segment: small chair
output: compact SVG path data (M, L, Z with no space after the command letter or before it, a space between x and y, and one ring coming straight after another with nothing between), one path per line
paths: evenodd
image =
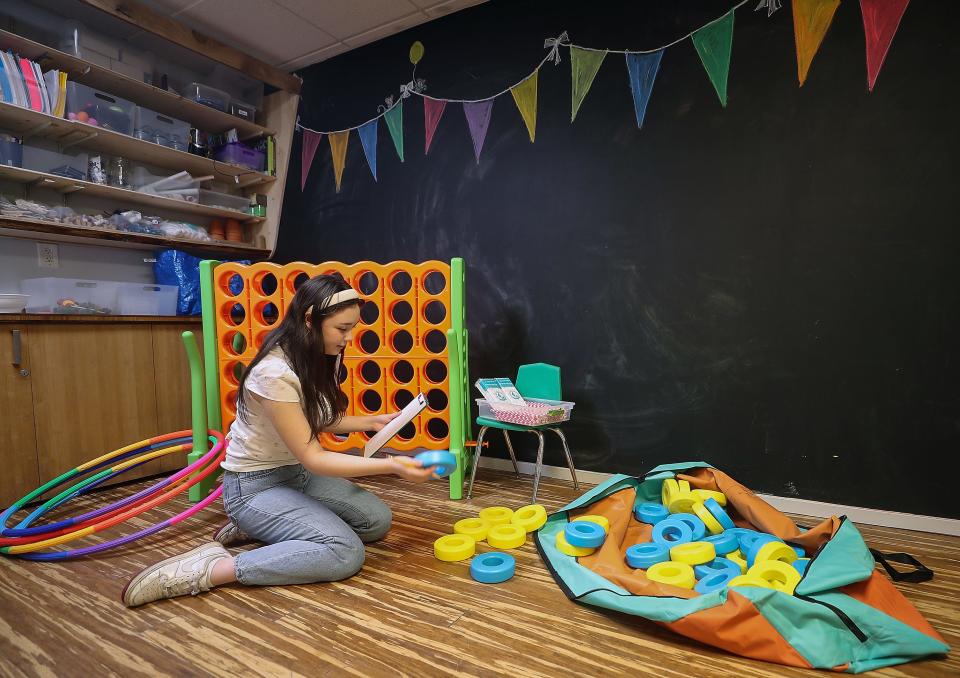
M482 451L483 440L489 428L496 428L502 431L515 471L519 478L519 468L508 431L532 433L539 439L534 478L532 503L536 503L536 498L542 471L544 444L543 430L555 432L560 438L575 487L579 491L579 485L571 455L565 436L559 428L550 425L538 426L524 426L485 417L477 417L476 422L480 429L477 440L476 452L467 492L467 499L471 498L474 480ZM542 363L520 365L515 385L522 397L552 400L561 400L560 367Z

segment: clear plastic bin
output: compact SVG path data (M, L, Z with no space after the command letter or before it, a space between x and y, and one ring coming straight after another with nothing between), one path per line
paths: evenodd
M134 125L134 103L111 94L97 90L77 82L67 82L66 117L71 120L75 120L132 136Z
M193 82L188 84L183 96L196 102L227 113L229 107L230 97L226 92L200 83Z
M572 402L530 398L526 398L527 406L507 404L498 405L496 408L492 408L487 400L479 397L476 401L479 411L479 416L515 424L529 426L541 426L559 423L570 419L571 412L575 404Z
M222 162L246 167L256 171L263 171L265 164L265 153L259 150L253 149L240 142L231 142L215 149L213 156L215 160Z
M24 168L77 180L82 180L86 179L88 167L88 154L70 149L65 153L30 144L24 144L22 148L22 167Z
M21 281L21 292L30 296L26 310L31 313L90 314L110 315L116 313L119 283L106 281L54 278L44 278L26 279Z
M173 148L177 150L186 151L189 143L190 123L170 117L141 106L135 106L133 137Z
M119 315L164 316L176 316L179 287L175 285L165 285L130 283L119 283L118 296Z
M203 205L228 209L246 213L249 209L249 198L238 196L197 188L191 188L177 190L157 191L157 194L166 197L177 198Z
M22 167L23 159L23 147L19 139L6 134L0 133L0 165L15 167Z

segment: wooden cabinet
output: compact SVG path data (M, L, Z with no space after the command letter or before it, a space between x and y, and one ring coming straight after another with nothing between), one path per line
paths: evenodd
M32 391L29 331L25 325L0 325L0 402L0 506L5 507L39 484L39 479Z

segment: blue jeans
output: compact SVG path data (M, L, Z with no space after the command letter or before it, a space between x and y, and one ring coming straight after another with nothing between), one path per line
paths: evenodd
M244 533L267 545L240 554L234 559L237 581L249 585L271 585L300 584L346 579L359 571L364 561L364 543L381 539L389 529L392 517L389 507L375 495L342 478L315 476L297 464L250 472L223 472L223 501L228 516Z

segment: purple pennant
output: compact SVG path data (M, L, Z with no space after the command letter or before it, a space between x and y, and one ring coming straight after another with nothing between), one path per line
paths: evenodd
M303 129L301 164L301 191L303 191L315 153L324 134L315 132L311 130Z
M492 112L493 99L489 99L484 101L474 102L463 102L463 108L472 139L476 160L479 164L479 158L488 129Z

